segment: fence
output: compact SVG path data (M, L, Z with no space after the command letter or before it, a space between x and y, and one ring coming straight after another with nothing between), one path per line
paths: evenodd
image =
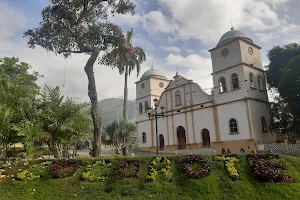
M259 144L258 146L258 150L260 151L264 151L271 150L275 152L299 152L300 150L300 145L299 143L295 144L278 143L268 143L264 144Z

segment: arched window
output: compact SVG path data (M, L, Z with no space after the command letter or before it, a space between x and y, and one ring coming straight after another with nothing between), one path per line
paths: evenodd
M239 87L239 83L237 74L232 74L231 79L232 85L232 89L240 88Z
M177 105L181 105L181 93L178 89L175 93L175 104Z
M251 88L255 88L255 81L253 73L251 73L249 74L250 86Z
M142 143L146 143L147 139L146 141L146 133L144 131L142 134Z
M219 81L219 85L220 93L227 91L226 90L226 81L224 77L221 77Z
M236 119L232 119L234 118L230 119L229 124L230 128L230 132L233 133L237 133L238 131L238 127Z
M262 131L264 132L268 132L267 127L267 125L265 117L262 117L261 119Z
M148 101L145 101L145 111L146 113L149 108Z
M139 113L142 114L143 112L143 105L141 101L139 104Z
M261 76L259 74L258 79L258 85L260 90L264 90L263 84L263 80Z

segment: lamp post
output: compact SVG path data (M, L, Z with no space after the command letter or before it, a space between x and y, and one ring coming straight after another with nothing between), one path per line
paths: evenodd
M151 109L152 108L148 107L148 118L150 119L151 117L155 117L156 129L156 153L158 156L158 125L157 120L158 122L158 117L160 116L164 117L164 106L159 107L161 108L161 113L159 113L157 112L158 100L156 97L153 101L154 101L155 109L155 113L153 114L151 113Z

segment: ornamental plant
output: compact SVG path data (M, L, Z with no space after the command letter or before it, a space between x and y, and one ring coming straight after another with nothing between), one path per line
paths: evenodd
M43 177L46 177L49 173L49 167L52 163L51 161L48 161L33 165L28 169L23 170L22 172L17 174L17 179L24 181L31 181L39 179Z
M130 178L135 177L133 178L138 178L139 174L138 175L140 163L137 161L133 161L135 162L129 162L131 163L126 162L121 164L117 169L117 174L122 178Z
M98 160L100 161L96 161L96 163L92 165L88 165L85 170L86 171L82 173L82 178L84 181L93 182L101 182L105 180L109 175L112 165L110 162L103 160Z
M192 156L187 156L182 159L182 168L185 174L189 177L195 179L201 179L207 177L210 173L211 169L211 165L208 164L208 160L198 155L190 155Z
M235 181L236 180L240 177L239 176L238 172L236 168L236 164L237 164L239 160L237 158L233 157L217 156L214 158L218 161L224 161L225 168L229 175L231 179Z
M51 170L51 176L55 178L63 178L72 176L76 172L78 168L82 166L82 162L78 160L61 160L52 164L51 167L50 172Z
M149 172L147 178L148 181L151 182L155 181L157 178L158 174L163 174L165 180L170 182L172 177L171 167L172 165L171 161L169 160L165 157L155 157L157 158L153 159L149 165Z
M258 155L251 154L247 155L249 165L254 176L258 178L260 181L265 182L284 182L291 183L296 181L291 177L289 177L287 173L283 164L266 159L272 158L276 158L274 156L269 153L268 157L266 154L256 154Z

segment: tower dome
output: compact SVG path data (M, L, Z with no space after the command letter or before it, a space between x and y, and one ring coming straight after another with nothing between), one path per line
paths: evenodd
M167 79L163 74L162 72L156 69L151 68L151 69L146 71L141 77L141 80L146 78L149 77L153 76L158 77L165 79Z
M243 38L251 42L252 43L254 42L244 33L238 30L233 30L233 27L231 30L222 35L222 36L219 41L217 45L218 46L230 40L237 38Z

